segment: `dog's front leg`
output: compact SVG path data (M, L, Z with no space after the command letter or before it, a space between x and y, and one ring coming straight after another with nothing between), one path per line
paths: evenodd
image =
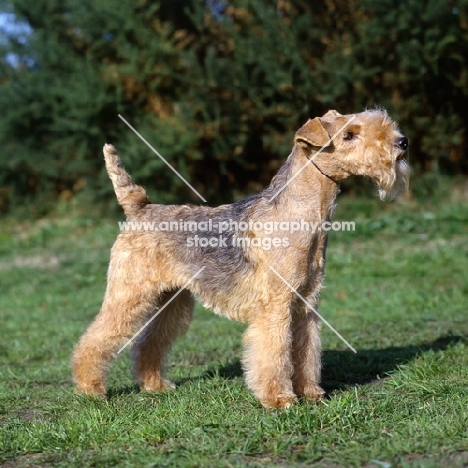
M293 316L292 337L292 356L294 368L293 378L292 376L294 390L297 395L301 395L310 400L317 400L323 397L324 393L323 389L319 386L321 370L321 353L320 324L319 319L314 312L303 307L299 307L295 312Z
M261 310L256 310L254 315L249 321L249 325L244 336L245 353L243 359L243 365L245 372L247 385L265 407L289 407L295 398L291 381L293 370L291 359L291 317L288 305L273 306L269 303L268 308L261 306Z

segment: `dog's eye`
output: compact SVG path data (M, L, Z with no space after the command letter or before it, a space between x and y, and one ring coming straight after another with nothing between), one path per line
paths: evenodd
M350 131L345 131L343 135L343 140L349 141L353 139L355 137L355 133L354 133Z

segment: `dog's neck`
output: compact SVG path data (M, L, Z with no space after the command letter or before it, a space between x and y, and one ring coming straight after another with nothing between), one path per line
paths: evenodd
M329 175L324 172L317 164L317 162L314 162L314 158L310 156L309 160L316 168L320 173L329 179L334 183L337 185L339 185L339 181L338 181Z
M301 216L305 219L317 219L318 215L322 222L330 219L334 210L336 196L339 192L339 182L325 172L318 161L311 161L310 155L302 148L295 146L291 154L267 188L263 191L263 196L280 209L284 209L285 213L290 213L297 217Z

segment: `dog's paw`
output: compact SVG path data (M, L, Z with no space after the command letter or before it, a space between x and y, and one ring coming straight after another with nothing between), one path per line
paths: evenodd
M267 396L260 399L262 405L267 408L289 408L297 397L292 393L282 393L280 394Z
M159 392L170 391L175 390L176 386L172 381L165 379L153 379L148 381L140 383L141 390L151 392Z
M306 399L312 401L317 401L323 398L325 394L325 392L320 386L316 385L307 385L301 393L301 397L302 396Z
M86 395L91 397L100 398L106 398L106 389L103 383L87 384L81 384L83 383L77 385L74 393L78 395Z

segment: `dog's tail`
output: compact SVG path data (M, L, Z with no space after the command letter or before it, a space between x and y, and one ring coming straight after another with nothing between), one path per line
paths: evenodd
M136 214L150 202L143 187L134 184L130 175L126 172L122 166L121 161L113 145L105 144L103 150L107 172L112 182L113 186L118 202L122 206L127 217Z

